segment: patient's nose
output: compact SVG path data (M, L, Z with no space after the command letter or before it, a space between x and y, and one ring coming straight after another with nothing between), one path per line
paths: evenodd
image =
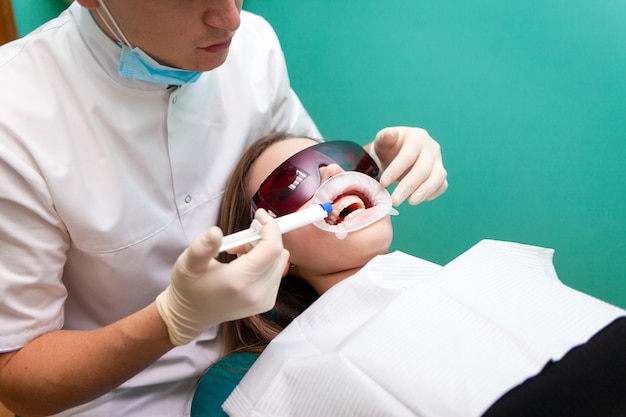
M319 167L321 181L322 183L327 180L333 176L343 172L345 171L337 164L334 163L324 166Z

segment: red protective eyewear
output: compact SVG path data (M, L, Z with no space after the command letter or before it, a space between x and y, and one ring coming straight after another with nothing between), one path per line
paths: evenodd
M345 171L355 171L363 173L377 179L380 170L376 163L362 146L354 142L346 141L330 141L317 144L301 151L292 156L275 169L264 181L253 197L251 206L252 214L259 208L265 208L274 218L294 212L312 198L321 183L321 178L319 168L332 164L337 164Z

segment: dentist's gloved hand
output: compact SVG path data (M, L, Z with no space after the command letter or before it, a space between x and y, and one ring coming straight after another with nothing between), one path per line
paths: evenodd
M168 329L170 340L174 345L182 345L190 342L206 329L217 324L268 311L274 306L281 278L290 254L283 248L281 235L277 224L265 210L258 210L255 217L262 224L261 239L253 249L228 264L222 263L213 258L217 255L223 234L219 228L214 227L194 240L188 248L181 254L173 268L170 285L157 297L156 304L159 312Z
M448 186L447 173L443 165L440 145L424 130L419 128L405 127L389 127L379 131L369 148L370 153L379 161L384 170L380 180L381 185L387 187L395 182L399 181L391 196L393 205L398 207L407 197L409 203L414 205L434 199L445 192Z

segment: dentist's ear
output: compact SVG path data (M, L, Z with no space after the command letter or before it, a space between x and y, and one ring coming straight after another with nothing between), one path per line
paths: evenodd
M94 9L100 6L99 0L77 0L77 1L82 7L90 9Z

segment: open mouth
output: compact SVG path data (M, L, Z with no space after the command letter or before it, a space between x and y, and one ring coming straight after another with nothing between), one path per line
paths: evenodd
M311 201L315 204L330 202L332 206L332 212L323 220L312 223L322 230L334 233L339 239L343 239L348 233L356 231L368 226L387 215L397 214L391 203L391 198L387 190L380 185L376 180L369 176L358 172L350 171L335 175L324 182L317 190Z
M340 195L332 201L332 211L325 220L329 225L336 225L341 223L345 220L349 219L368 208L373 207L369 199L361 193L355 191L351 191Z

